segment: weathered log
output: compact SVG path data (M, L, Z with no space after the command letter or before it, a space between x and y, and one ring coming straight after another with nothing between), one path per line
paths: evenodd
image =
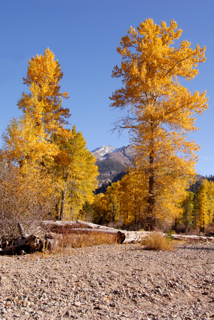
M92 229L101 229L114 230L118 230L113 228L100 225L88 222L78 220L74 221L57 221L47 220L41 222L41 225L49 230L53 230L57 227L60 228L64 228L68 230L69 230L72 228L84 228L86 227Z
M115 238L115 242L118 243L122 244L124 242L125 238L125 234L122 232L117 230L99 229L81 228L73 228L69 230L69 234L75 233L76 234L95 234L93 235L102 234L106 234L113 235Z
M46 240L38 237L34 235L30 235L25 239L21 239L21 241L18 241L17 245L5 247L1 252L0 250L0 255L10 255L21 254L21 251L23 251L27 253L32 253L38 251L40 251L41 252L43 248L46 244Z
M77 221L42 221L41 224L42 227L46 229L46 231L50 232L59 233L69 233L71 229L80 227L80 223L79 225Z
M69 234L76 233L81 234L86 233L84 234L91 233L97 233L110 234L115 236L115 241L118 243L123 243L125 239L125 233L113 228L109 228L104 226L99 225L83 221L78 220L76 221L43 221L42 224L50 232L60 234Z
M122 231L124 232L126 237L124 243L140 243L142 239L148 236L153 232L143 231ZM192 241L207 242L214 242L214 237L209 237L193 235L184 235L172 234L171 237L176 240ZM163 233L163 237L167 235Z
M25 231L22 224L19 222L18 223L18 229L21 236L21 238L27 238L29 236Z
M125 233L113 228L111 228L77 220L78 221L44 221L40 224L48 230L44 238L43 237L39 237L33 234L29 236L25 231L20 222L18 225L21 238L17 241L16 245L10 246L5 247L1 252L0 250L0 255L11 255L20 254L24 252L28 253L32 253L37 251L41 252L45 248L51 251L58 248L60 244L61 237L65 234L103 234L112 235L116 243L123 243L126 237Z
M214 241L214 237L201 236L193 235L184 235L172 234L171 237L176 240L194 241L205 242L210 242L208 241L212 242Z
M88 228L97 229L101 229L114 230L118 230L112 227L109 227L105 226L92 223L84 221L78 220L76 220L76 223L85 227L86 226Z

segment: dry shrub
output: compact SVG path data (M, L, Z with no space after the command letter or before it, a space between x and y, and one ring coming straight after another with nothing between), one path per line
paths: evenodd
M17 226L18 222L22 223L27 233L35 221L38 222L45 219L47 216L48 212L51 212L56 202L52 181L47 175L45 169L29 168L28 172L23 173L20 168L13 165L9 165L5 162L0 162L0 235L8 239L13 239L20 236Z
M170 238L163 235L162 233L158 232L153 232L141 240L141 245L144 245L146 250L158 250L156 251L163 250L161 251L170 250L174 250L174 241L170 239Z

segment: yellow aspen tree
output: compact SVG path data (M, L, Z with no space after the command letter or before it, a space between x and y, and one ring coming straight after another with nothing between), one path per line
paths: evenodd
M208 224L212 224L213 223L214 215L214 183L211 181L209 181L207 194L208 202Z
M68 99L68 93L64 92L60 92L60 81L63 76L59 62L55 58L54 54L49 49L45 49L44 55L39 55L30 59L26 78L22 79L29 89L29 93L23 93L21 98L18 102L18 106L23 112L22 116L18 119L12 119L3 136L4 146L0 153L0 157L4 159L8 163L16 163L20 166L19 179L20 183L19 188L23 190L19 198L28 203L27 195L35 195L39 194L41 196L35 196L32 207L25 205L30 209L32 216L36 218L33 207L40 208L43 202L42 208L49 208L44 205L44 198L49 203L48 199L52 199L52 208L55 203L56 195L55 181L51 180L52 176L49 174L50 164L54 162L54 157L59 154L60 150L57 144L52 143L51 138L55 133L64 140L72 138L71 130L65 128L69 115L69 109L62 108L62 98ZM29 220L29 214L26 209L22 216ZM25 207L23 203L20 208ZM16 207L17 212L21 211Z
M123 177L121 181L120 180L119 191L120 209L120 213L123 217L123 221L126 226L130 225L134 225L135 229L140 224L144 223L144 217L142 213L146 210L146 187L144 174L135 167L134 169L130 169L129 173Z
M203 180L198 190L199 216L199 224L200 230L204 232L205 229L209 222L209 218L208 207L209 206L208 201L208 192L209 184L208 180Z
M57 145L59 149L58 153L54 158L54 163L51 163L50 167L50 171L53 175L53 178L57 183L59 194L58 215L60 220L66 217L78 218L78 214L83 204L87 201L92 202L94 196L93 192L97 185L98 167L95 165L96 159L86 147L86 142L81 132L77 132L74 125L71 132L73 137L69 139L64 138L60 135L53 135L52 138L53 143Z
M108 186L106 190L105 195L107 202L108 209L109 215L109 220L112 222L119 220L120 206L119 200L118 197L118 192L120 181L112 183L110 186Z
M30 60L27 73L27 77L22 79L29 88L30 92L29 94L23 93L21 98L18 103L18 107L22 110L24 114L29 114L37 126L42 126L47 134L59 133L58 134L64 133L63 126L67 123L66 118L70 117L69 109L62 108L62 98L68 99L69 97L67 92L60 92L60 81L63 76L59 62L55 58L53 52L47 48L44 53L44 55L37 55Z
M4 141L4 149L2 155L7 161L16 161L21 165L27 162L37 160L37 162L52 155L56 155L58 150L56 146L50 142L51 135L56 134L69 138L72 136L71 131L64 128L64 125L68 123L66 119L70 116L69 109L62 108L62 98L68 99L68 93L64 92L60 92L60 81L63 76L59 62L55 58L53 52L46 48L44 55L37 55L30 60L26 78L23 78L23 82L29 87L29 93L23 93L21 98L18 102L18 107L22 110L23 114L19 121L13 118L3 137Z
M108 205L107 200L104 193L100 193L100 194L95 195L94 200L92 204L92 207L95 213L93 218L93 222L98 224L102 224L106 222L109 222Z
M182 201L182 206L184 210L181 218L180 221L181 222L186 225L186 229L187 231L189 227L195 227L195 216L196 212L195 203L195 197L196 195L192 192L187 192L187 195L183 202Z
M195 174L195 164L197 160L195 153L199 150L199 146L193 141L188 140L187 134L198 129L195 125L196 115L202 115L207 108L206 92L192 92L180 84L179 79L191 80L198 74L197 65L205 60L205 47L201 49L198 44L193 50L189 41L183 41L177 46L173 45L179 38L183 30L177 30L177 24L173 19L168 27L162 20L160 27L151 18L141 23L137 29L130 27L127 35L123 37L117 50L122 57L121 67L115 66L111 77L122 78L123 86L115 91L110 98L112 102L111 106L128 112L116 123L115 129L128 129L137 154L135 159L144 174L147 185L147 209L145 213L147 217L147 229L154 228L162 209L157 206L158 198L162 197L164 191L166 195L173 185L177 193L182 186L181 182L186 178L184 188ZM169 205L166 200L165 206Z

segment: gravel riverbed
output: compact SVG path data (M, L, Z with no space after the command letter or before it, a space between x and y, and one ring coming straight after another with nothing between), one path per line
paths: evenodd
M214 319L214 243L181 245L174 251L144 251L139 244L107 245L73 249L68 256L59 254L43 256L38 254L20 256L0 256L0 319L42 319L46 320L71 319L161 319L174 319L178 320L189 319Z

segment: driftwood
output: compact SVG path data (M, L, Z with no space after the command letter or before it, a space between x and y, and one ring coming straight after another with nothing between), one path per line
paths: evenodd
M24 239L28 237L29 236L25 231L21 223L19 221L18 224L19 233L20 233L22 240L24 237Z
M125 234L117 230L99 229L81 228L72 228L74 229L70 229L70 235L71 233L80 234L95 234L93 235L102 234L106 234L113 235L115 239L115 242L120 243L120 244L124 242L125 238Z
M48 230L58 230L62 229L65 230L63 231L68 230L68 231L74 228L86 228L93 229L118 230L113 228L112 228L96 224L88 222L78 220L74 221L56 221L49 220L45 221L42 221L41 224L44 227Z
M32 253L37 251L41 252L45 248L51 251L58 248L60 244L63 234L106 234L112 235L116 243L123 243L125 239L125 233L113 228L111 228L77 220L78 221L43 221L41 224L44 230L45 235L41 237L34 234L28 235L25 231L21 223L18 223L18 227L21 238L17 241L16 245L7 246L2 250L0 251L0 255L13 255L18 254Z
M172 234L171 237L176 240L194 241L205 242L212 242L214 241L214 237L201 236L193 235L182 235Z
M13 245L7 246L0 251L0 255L17 255L36 252L37 251L41 252L44 248L48 248L46 249L51 250L57 245L58 242L59 241L52 236L42 238L35 235L34 234L28 235L25 231L21 223L19 221L18 226L19 232L21 236L21 238L17 240L17 241L16 245Z
M1 252L0 250L0 255L12 255L26 253L31 253L37 251L42 251L42 250L45 240L42 239L34 235L31 235L26 238L27 239L22 239L18 240L17 245L5 247Z
M114 238L116 243L139 243L143 237L144 238L152 232L138 231L120 231L116 229L108 227L95 224L88 222L78 220L76 221L41 221L41 228L43 231L40 236L34 234L28 235L25 231L21 223L18 223L19 232L21 237L15 245L6 246L3 250L0 251L0 255L12 255L19 254L32 253L36 251L41 251L45 248L51 251L58 248L62 242L63 236L71 234L104 234L113 236L113 240ZM172 234L172 236L175 240L194 241L206 242L209 241L214 241L214 237L209 237L190 235L182 235Z
M149 236L152 232L144 231L124 231L126 237L124 243L128 244L129 243L140 243L142 239ZM171 237L175 240L182 240L188 242L194 241L203 242L214 242L214 237L201 236L193 235L184 235L172 234ZM167 235L163 233L163 237Z
M100 233L105 234L110 234L115 236L115 241L118 243L123 243L126 237L124 232L120 231L116 229L98 225L96 224L91 223L77 220L78 221L44 221L43 220L42 225L46 227L47 231L54 233L63 234L70 234L74 233L79 234Z

